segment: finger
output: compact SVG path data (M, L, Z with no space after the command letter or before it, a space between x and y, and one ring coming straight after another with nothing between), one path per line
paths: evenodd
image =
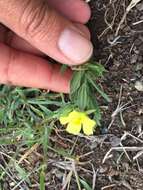
M54 10L50 9L44 0L18 0L20 1L14 0L5 0L4 6L0 0L0 7L2 10L0 13L0 18L4 24L5 24L14 31L20 36L29 42L34 46L39 49L46 54L58 61L62 63L73 65L80 64L87 61L91 56L93 51L93 47L90 41L86 39L82 34L81 36L81 31L72 23L54 11Z
M77 28L83 33L81 34L85 36L83 37L86 37L89 41L91 39L91 35L89 29L88 30L87 26L77 23L74 23Z
M0 30L0 40L1 38L1 37L5 38L5 40L6 44L7 44L16 49L19 50L26 52L31 53L35 55L43 56L44 58L45 54L33 46L28 42L15 34L11 31L7 32L9 33L7 35L5 30L4 32L3 30L3 34L2 34ZM76 23L75 24L80 30L82 35L86 37L86 38L90 40L90 33L87 27L83 25ZM6 35L5 37L4 34L6 34ZM3 40L2 42L4 42Z
M54 65L50 64L45 60L39 57L37 57L33 55L14 50L15 49L10 48L2 43L0 43L0 50L1 48L0 57L0 83L3 84L10 84L18 86L33 87L45 89L49 89L53 91L69 93L69 85L71 77L71 71L69 70L63 74L60 72L60 68L58 65Z
M16 49L21 51L30 53L36 55L43 56L44 58L45 54L38 49L33 46L28 42L22 38L12 32L9 32L9 35L7 37L7 41L6 39L7 44Z
M14 33L8 29L6 28L2 25L0 25L0 42L1 42L5 43L14 48L18 50L20 50L26 52L31 53L35 55L43 56L44 58L45 54L33 46L31 44L20 37L18 36ZM80 29L82 35L86 37L86 38L90 40L90 33L87 27L84 25L77 23L74 24Z
M44 56L44 53L43 53L39 50L34 47L29 43L15 34L7 28L0 24L0 42L2 42L10 46L16 48L14 49L20 50L31 53L35 55Z
M89 19L91 15L91 12L89 7L87 3L86 3L82 0L60 0L60 2L59 4L59 0L47 0L49 5L51 6L60 13L71 20L77 22L82 23L86 23Z

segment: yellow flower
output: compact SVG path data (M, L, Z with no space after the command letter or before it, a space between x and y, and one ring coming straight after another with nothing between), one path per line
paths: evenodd
M77 135L80 133L81 129L83 129L83 132L87 135L92 135L94 130L94 128L96 124L96 122L88 117L84 112L73 111L69 113L68 116L64 116L59 119L61 124L64 125L68 124L67 125L66 132L67 130L67 132L72 134Z

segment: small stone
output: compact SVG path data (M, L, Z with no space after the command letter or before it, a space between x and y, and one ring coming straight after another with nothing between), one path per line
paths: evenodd
M121 139L116 136L111 136L110 138L110 142L113 147L119 146L119 145L121 141Z
M14 187L15 185L14 181L13 183L12 181L10 184L11 187Z
M143 108L140 108L138 112L140 116L141 115L143 114Z
M135 84L135 88L139 91L143 92L143 82L141 81L136 81Z
M132 55L131 60L131 64L136 63L138 58L138 56L139 55L136 54Z
M99 173L103 174L104 173L108 171L108 167L104 165L102 166L100 166L99 169Z

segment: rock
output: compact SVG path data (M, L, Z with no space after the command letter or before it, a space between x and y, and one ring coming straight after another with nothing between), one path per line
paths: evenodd
M143 92L143 81L136 81L135 84L135 88L139 91Z
M131 64L136 63L138 58L138 56L139 55L136 54L132 55L131 60Z

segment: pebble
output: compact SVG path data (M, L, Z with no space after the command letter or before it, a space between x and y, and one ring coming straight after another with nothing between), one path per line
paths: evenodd
M138 58L138 56L139 55L136 54L132 55L131 60L131 64L136 63Z
M135 88L139 91L143 92L143 81L136 81L135 84Z

